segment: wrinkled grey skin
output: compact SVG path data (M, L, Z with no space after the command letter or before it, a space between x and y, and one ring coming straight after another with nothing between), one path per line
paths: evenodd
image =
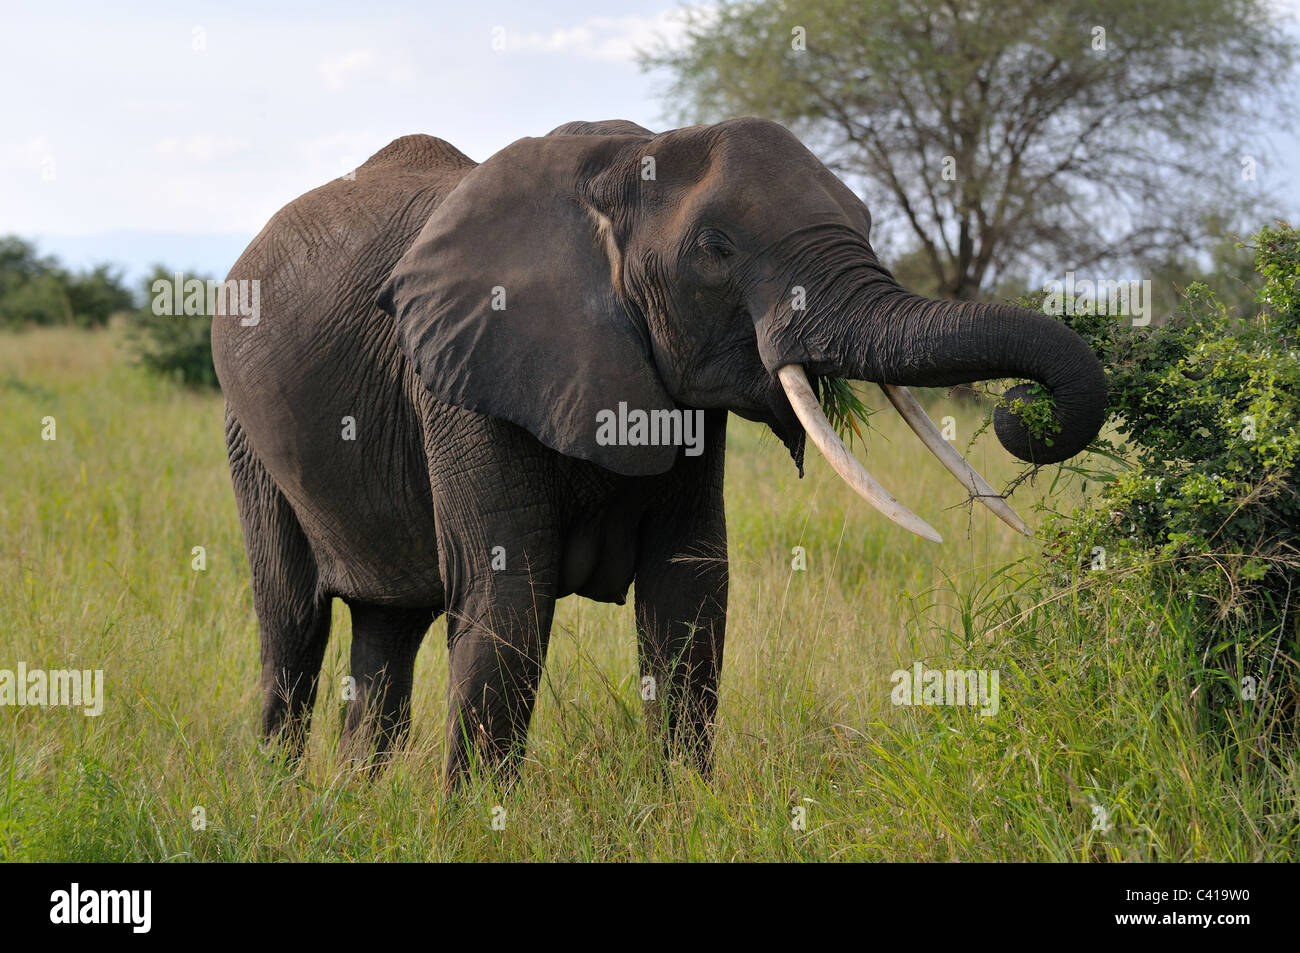
M727 412L767 423L802 463L803 433L774 374L783 363L800 362L810 374L929 387L1004 376L1039 380L1055 395L1062 428L1051 448L1031 439L1014 415L999 414L996 431L1011 453L1042 464L1074 455L1094 436L1104 419L1105 385L1100 366L1080 339L1046 316L1007 306L929 301L903 292L871 252L867 208L783 127L744 118L654 135L630 122L571 123L542 138L519 140L479 166L441 139L417 135L396 140L356 171L292 201L259 233L229 275L261 282L261 323L214 318L212 351L227 403L226 438L262 639L263 735L301 752L326 645L332 596L348 603L354 623L351 668L358 690L345 715L345 743L368 755L390 751L407 732L413 663L423 635L438 613L447 613L451 680L446 778L455 783L475 757L508 776L517 769L542 669L555 599L571 593L621 604L634 579L641 674L656 680L649 719L664 746L709 772L729 584L722 490ZM676 447L599 445L594 413L622 402L641 409L704 409L704 454L689 457ZM806 309L794 310L793 286L804 287ZM355 419L355 440L342 440L345 416Z

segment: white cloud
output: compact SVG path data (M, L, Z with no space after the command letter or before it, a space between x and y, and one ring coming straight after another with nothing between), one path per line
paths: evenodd
M381 137L377 138L373 132L341 132L299 141L296 148L303 161L302 168L315 178L327 179L339 176L354 170L386 143Z
M369 71L378 59L375 53L372 49L356 49L340 55L327 58L320 63L319 69L328 86L338 89L346 85L349 78Z
M507 27L504 45L508 51L535 52L576 56L580 58L616 62L634 62L639 52L652 50L661 42L672 44L683 36L685 24L678 10L668 10L651 17L634 16L590 18L572 27L558 28L547 33L512 33Z
M37 135L19 142L7 143L0 143L0 169L8 173L39 173L45 163L53 157L53 148L49 139L43 135Z
M249 140L239 137L204 134L195 134L187 137L171 137L158 141L155 145L155 151L166 157L176 157L198 162L208 162L228 158L250 148Z
M359 48L320 61L318 69L327 86L332 89L342 89L354 82L381 79L394 86L405 86L415 79L415 70L402 59L385 61L372 48Z

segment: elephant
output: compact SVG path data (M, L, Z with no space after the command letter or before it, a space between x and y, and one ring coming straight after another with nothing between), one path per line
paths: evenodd
M1050 316L1006 304L930 300L905 291L872 250L868 207L781 124L741 118L655 134L628 121L576 122L512 143L479 164L435 136L407 135L388 144L352 173L306 193L279 210L238 259L227 280L260 282L260 315L256 323L214 316L210 343L225 402L225 437L233 488L248 557L261 652L261 737L296 761L303 753L329 633L332 597L349 605L353 632L342 744L370 765L382 765L408 736L415 654L433 620L446 614L450 678L443 782L453 788L477 769L512 780L518 776L557 599L572 594L621 605L633 589L641 683L657 686L646 705L656 753L711 776L729 585L722 481L729 413L770 427L801 472L808 438L847 483L888 518L933 541L940 535L885 490L841 442L821 403L832 378L875 383L971 495L1021 533L1028 527L941 436L908 388L1005 379L1031 380L1053 396L1058 432L1033 434L1012 401L995 411L995 432L1007 452L1038 465L1078 454L1096 435L1106 416L1106 380L1098 360L1081 338Z

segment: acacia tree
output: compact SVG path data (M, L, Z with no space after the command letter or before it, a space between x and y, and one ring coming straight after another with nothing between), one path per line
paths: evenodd
M713 121L735 115L758 115L782 121L799 133L831 168L863 188L885 247L909 248L912 267L922 267L934 292L970 299L1009 274L1027 273L1046 263L1063 270L1128 265L1185 256L1213 240L1205 213L1250 207L1265 179L1261 143L1249 137L1263 119L1281 111L1296 53L1266 0L943 0L747 0L685 11L685 40L642 57L645 68L667 68L674 77L666 94L682 121Z

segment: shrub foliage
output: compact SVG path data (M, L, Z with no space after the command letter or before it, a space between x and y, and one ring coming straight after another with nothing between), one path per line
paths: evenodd
M1205 622L1198 652L1236 674L1272 672L1279 661L1295 660L1300 602L1300 504L1296 468L1300 453L1300 232L1280 223L1259 231L1249 242L1262 283L1255 313L1233 313L1202 283L1186 288L1180 309L1164 325L1136 328L1126 320L1094 314L1068 314L1064 319L1091 344L1107 368L1111 425L1093 445L1089 464L1064 466L1089 481L1087 502L1072 512L1051 515L1048 557L1077 583L1168 587L1200 607Z
M173 274L161 266L155 266L153 273L146 281L144 287L144 304L133 313L128 336L129 344L136 358L143 366L193 387L218 387L218 382L212 359L210 340L211 317L203 315L156 314L153 308L153 283L158 280L171 283Z

